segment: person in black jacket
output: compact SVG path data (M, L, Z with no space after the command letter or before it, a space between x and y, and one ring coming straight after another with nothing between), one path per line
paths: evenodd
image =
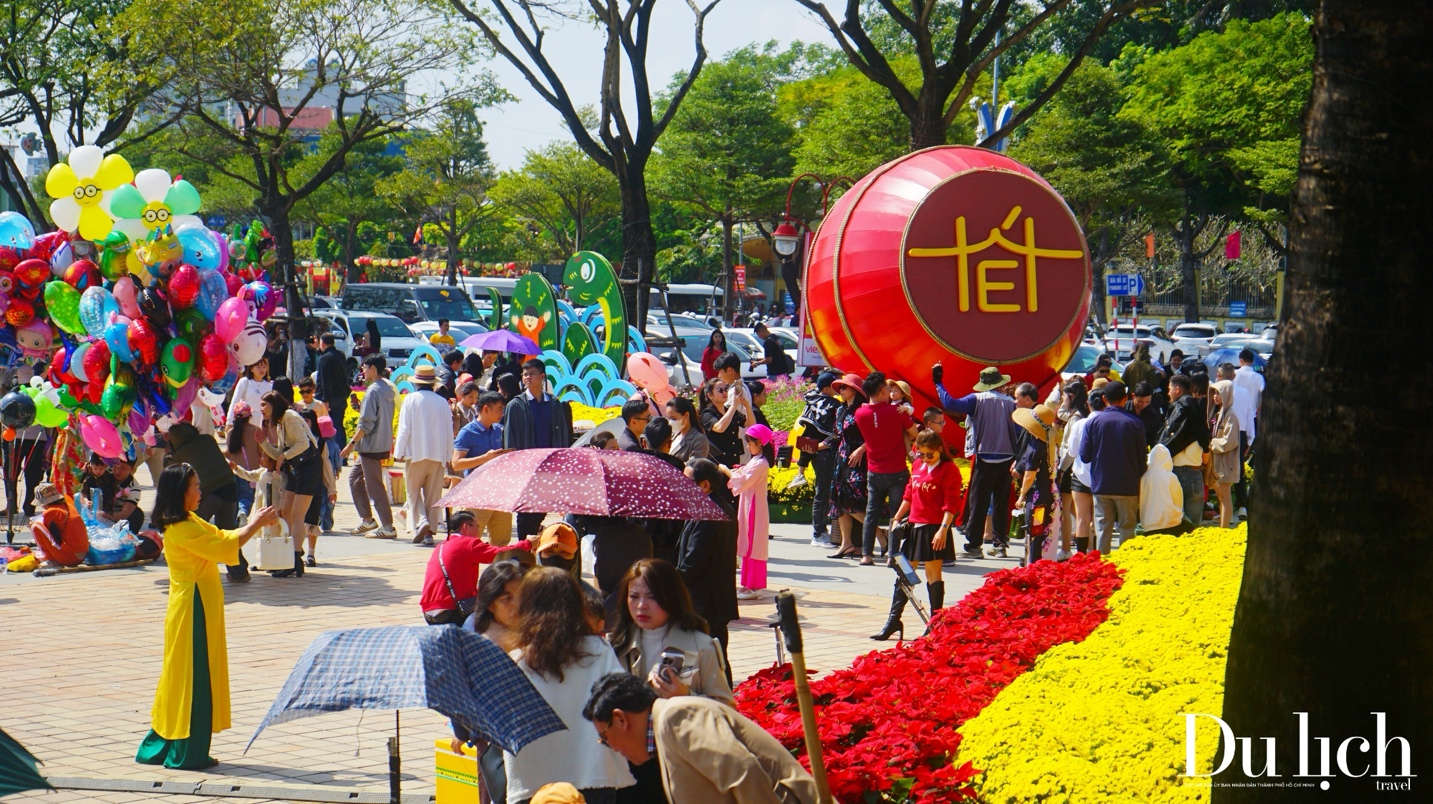
M316 398L326 404L337 426L341 426L342 419L348 408L348 398L351 392L352 385L345 357L335 346L335 336L331 333L325 333L319 337L323 348L318 360Z
M1183 493L1183 510L1196 528L1202 524L1205 492L1203 480L1202 465L1211 437L1203 402L1192 394L1193 384L1188 375L1176 374L1169 379L1169 393L1172 404L1164 427L1159 437L1159 443L1165 445L1173 458L1173 472L1180 482Z
M694 458L688 462L685 472L727 516L727 520L693 520L686 523L678 540L676 565L691 595L695 609L707 622L710 635L719 641L725 652L728 642L728 623L739 618L735 579L737 531L734 508L720 491L727 486L719 467L711 460Z
M237 479L227 459L214 438L202 434L189 422L178 422L171 426L168 432L169 449L164 462L166 466L184 463L192 467L200 481L201 497L196 514L205 521L211 521L222 530L239 528ZM250 577L247 561L240 550L238 565L225 567L231 582L247 582Z

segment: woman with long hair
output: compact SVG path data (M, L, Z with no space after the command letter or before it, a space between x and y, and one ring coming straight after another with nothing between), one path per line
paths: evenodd
M622 756L601 743L595 726L581 715L594 683L607 674L625 670L604 638L593 634L586 618L584 596L578 581L569 572L553 567L538 567L526 573L519 588L517 641L514 653L520 668L567 728L529 743L518 754L503 753L507 780L507 801L516 804L528 801L544 784L566 781L579 789L588 803L613 804L617 789L635 784Z
M751 457L747 463L736 468L720 467L730 479L728 484L731 492L738 497L738 531L737 554L741 559L741 583L737 595L738 599L756 599L766 587L769 534L770 527L767 494L767 485L770 467L775 463L773 442L775 434L765 425L756 424L748 427L744 440L747 452Z
M707 623L695 610L686 586L676 568L662 558L640 559L632 565L619 583L619 606L617 622L609 637L610 643L630 673L647 680L662 698L686 695L700 695L734 706L734 697L726 676L726 663L719 643L708 635ZM684 655L681 674L667 674L659 672L663 650L680 650Z
M1232 486L1240 480L1240 423L1233 409L1234 385L1231 380L1221 380L1210 385L1209 404L1214 407L1210 428L1211 436L1209 451L1210 471L1219 502L1219 520L1221 529L1231 527L1233 509L1231 497Z
M853 373L832 382L842 401L835 418L836 434L826 442L837 447L837 458L832 480L830 518L837 522L841 538L840 548L831 558L860 558L861 547L852 543L852 523L863 524L867 495L867 466L865 458L865 442L856 424L855 413L868 400L861 389L861 378Z
M707 458L711 450L710 442L703 431L697 409L689 399L678 396L668 401L664 407L664 412L672 427L673 434L670 454L684 462L692 458Z
M923 430L916 437L917 459L900 506L892 520L892 529L907 525L911 531L901 543L901 551L911 563L923 565L932 614L943 608L944 590L942 563L956 559L951 529L963 506L963 482L959 469L950 458L940 434L932 430ZM888 619L881 631L872 636L872 640L885 641L895 632L904 636L900 617L908 600L904 587L896 582Z
M701 363L701 369L704 377L709 378L715 377L716 373L713 363L727 351L726 340L723 331L719 328L714 328L709 337L709 341L702 354Z
M646 680L661 698L692 695L710 698L734 707L734 698L727 676L728 672L721 647L708 633L708 625L695 611L688 591L677 569L663 559L642 559L632 565L619 583L619 617L608 639L630 674ZM638 784L619 791L619 802L666 802L657 762L629 767ZM664 657L680 656L680 670L664 665Z
M262 398L261 409L267 434L259 447L273 459L286 478L286 486L278 506L282 517L288 524L295 546L294 568L272 572L275 577L304 576L303 552L299 548L305 529L305 521L313 496L321 491L323 481L319 445L308 423L292 406L292 400L272 391Z
M277 519L277 512L269 506L259 511L245 527L224 531L196 516L203 495L198 475L188 463L178 463L165 468L156 482L156 498L150 521L163 531L169 585L165 626L164 658L151 715L151 730L142 742L135 759L140 763L179 769L203 769L218 763L209 754L212 734L231 727L223 590L216 565L238 565L240 548L265 525Z
M1077 376L1065 384L1057 416L1064 424L1058 455L1057 485L1061 494L1062 514L1062 550L1068 555L1072 549L1072 544L1082 550L1087 550L1093 527L1093 496L1087 482L1089 475L1083 471L1084 480L1076 476L1075 468L1086 422L1090 414L1088 394L1082 379Z
M747 424L744 414L740 413L737 405L726 406L729 390L727 384L714 376L704 382L701 391L699 421L709 443L708 458L721 465L734 468L739 462L742 451L740 428Z

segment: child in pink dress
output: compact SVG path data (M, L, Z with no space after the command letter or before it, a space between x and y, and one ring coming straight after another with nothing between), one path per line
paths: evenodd
M730 477L729 488L739 499L737 516L738 526L737 554L741 559L741 584L736 597L744 600L757 599L766 585L766 567L768 555L769 519L767 496L768 471L775 459L773 446L774 434L766 425L757 424L747 428L744 438L745 447L752 458L747 463L732 470L722 466L722 471Z

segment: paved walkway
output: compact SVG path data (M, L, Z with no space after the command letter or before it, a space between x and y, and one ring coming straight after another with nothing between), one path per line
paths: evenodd
M262 801L387 801L386 740L395 733L393 712L333 713L267 728L246 756L242 750L303 649L323 630L420 622L417 603L429 550L409 543L330 535L319 541L320 567L301 579L276 579L256 573L251 584L225 586L234 729L215 736L213 752L222 764L203 772L173 771L133 763L134 750L148 727L150 706L162 656L162 638L168 579L163 565L35 578L28 575L0 575L0 617L7 619L4 673L10 692L0 725L46 763L41 770L66 789L56 794L26 794L10 800L200 802L218 794ZM809 546L809 527L778 524L771 551L770 580L773 589L790 588L799 595L809 666L820 673L839 668L879 645L866 638L885 621L892 571L824 557L832 550ZM409 710L400 714L404 801L428 801L434 788L432 740L449 734L444 719L431 711ZM765 623L775 615L771 596L742 603L742 619L732 624L730 658L739 680L776 661L775 638ZM948 574L948 601L957 600L991 570L1018 564L1015 559L963 562ZM339 529L357 524L352 504L340 502ZM920 627L911 613L905 620L913 635Z

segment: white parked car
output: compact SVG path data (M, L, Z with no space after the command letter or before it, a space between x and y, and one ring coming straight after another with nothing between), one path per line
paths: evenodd
M1257 336L1246 333L1223 333L1216 336L1207 344L1200 347L1198 355L1201 359L1216 350L1232 348L1241 348L1247 342L1258 340Z
M745 328L724 329L729 343L735 343L741 346L751 355L759 359L765 355L764 346L753 330ZM794 364L799 360L800 350L799 337L794 335L790 330L769 326L768 330L782 342L783 349ZM763 365L757 369L764 369Z
M1202 323L1180 323L1169 333L1175 349L1180 350L1186 357L1194 357L1198 355L1200 348L1209 344L1218 333L1216 327Z
M314 310L314 314L329 320L348 335L345 354L351 358L353 350L353 335L366 333L369 321L374 321L378 329L382 349L390 368L405 363L415 350L428 342L411 330L401 319L389 314L370 312L354 312L339 310Z
M1169 354L1175 347L1173 342L1162 328L1143 325L1120 324L1107 329L1104 338L1104 348L1118 360L1128 361L1139 344L1144 343L1149 345L1151 358L1161 363L1166 362Z

